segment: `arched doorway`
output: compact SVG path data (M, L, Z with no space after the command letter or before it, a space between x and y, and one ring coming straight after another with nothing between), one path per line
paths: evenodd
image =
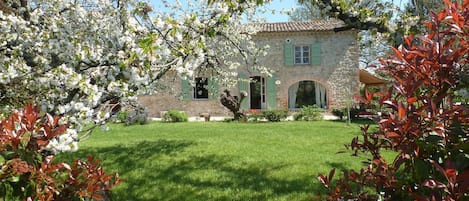
M295 83L290 86L288 92L288 105L289 109L298 109L304 106L315 105L326 110L328 106L328 101L327 92L326 88L318 82L313 81L309 80L304 80Z

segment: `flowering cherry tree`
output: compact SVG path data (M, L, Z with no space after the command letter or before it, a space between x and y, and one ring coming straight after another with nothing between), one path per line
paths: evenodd
M56 147L61 147L61 142L70 144L70 139L78 138L76 132L83 131L85 125L103 125L116 110L113 106L134 100L141 91L154 92L159 79L167 72L175 70L182 79L193 76L195 72L209 73L224 83L231 84L240 65L239 61L242 57L243 65L266 73L265 69L257 65L257 58L265 54L265 47L256 47L250 38L256 31L254 27L241 24L243 13L255 12L255 6L264 2L257 0L244 1L234 0L212 0L204 1L189 12L184 12L179 2L162 2L172 13L154 11L148 2L137 0L14 0L0 0L0 106L4 113L33 102L41 107L42 111L55 115L64 116L63 120L70 123L69 139L57 139Z

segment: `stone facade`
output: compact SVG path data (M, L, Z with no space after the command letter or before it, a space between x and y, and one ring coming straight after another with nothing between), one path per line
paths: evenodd
M325 98L326 102L324 108L330 110L336 108L344 108L359 91L359 49L356 43L357 31L348 31L334 32L334 28L342 26L341 22L333 21L313 21L302 23L274 23L261 25L261 30L255 37L255 42L262 46L266 44L270 46L269 54L261 60L263 64L274 72L272 78L251 72L239 72L241 77L245 76L245 78L259 76L266 80L263 84L265 97L261 108L268 109L292 109L289 100L293 85L302 81L314 81L315 85L320 85L327 92ZM165 90L159 94L142 96L138 100L148 108L150 116L159 118L161 111L172 109L183 110L191 116L197 116L201 113L208 113L212 116L224 116L231 115L229 111L221 105L217 97L212 97L205 100L182 100L180 80L174 75L168 74L161 82L171 86L171 90ZM296 65L288 62L288 54L292 54L294 60L295 46L308 46L311 60L308 64ZM250 84L241 82L237 88L231 89L234 94L238 94L240 89L250 91ZM244 105L245 110L251 108L250 98L246 99ZM217 89L222 92L223 87Z
M231 114L230 111L223 106L218 99L218 97L214 97L206 100L183 100L182 93L181 95L182 89L181 81L178 77L174 72L168 72L160 81L166 86L160 92L150 95L144 95L139 97L138 101L147 107L148 113L150 117L161 117L161 114L169 110L173 109L177 110L184 111L190 116L198 116L202 113L208 113L212 116L228 116Z

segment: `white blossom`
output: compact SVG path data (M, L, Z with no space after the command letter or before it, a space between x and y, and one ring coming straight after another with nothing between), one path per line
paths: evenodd
M54 153L72 151L77 151L78 149L78 135L76 131L72 129L68 129L65 133L51 140L50 141L48 145L46 146L46 150L48 150L54 152Z
M46 112L63 115L63 121L67 121L71 124L69 133L55 139L49 144L49 149L54 151L75 150L78 137L75 132L81 132L84 126L92 124L101 125L110 118L109 104L135 100L137 94L146 89L156 89L158 82L157 76L165 72L174 71L186 79L196 75L197 71L210 67L215 76L219 76L221 81L226 84L234 84L233 80L240 64L236 62L241 56L245 56L249 66L265 72L262 67L257 66L257 58L265 55L266 48L256 46L251 42L251 34L257 32L254 28L241 24L242 10L254 11L255 1L249 1L241 3L236 0L228 1L216 1L209 6L205 0L191 8L182 8L180 1L163 1L162 5L172 10L171 13L158 11L154 15L137 10L140 0L128 0L118 5L112 0L86 0L74 1L52 0L28 0L29 8L21 8L29 14L28 18L14 12L8 13L0 12L0 82L2 111L21 106L22 101L34 101ZM226 49L243 51L225 51ZM7 1L7 5L15 1Z

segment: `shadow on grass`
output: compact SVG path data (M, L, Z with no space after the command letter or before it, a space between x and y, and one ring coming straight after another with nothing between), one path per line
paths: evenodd
M145 201L166 200L311 200L314 192L322 189L314 177L298 178L285 178L281 176L275 177L274 173L286 167L286 165L266 165L253 162L244 164L233 158L210 154L194 153L184 150L195 145L193 142L181 140L159 140L150 142L146 141L137 144L119 145L113 147L97 148L87 148L71 154L66 154L61 156L69 161L73 158L83 158L88 155L92 155L99 159L107 172L118 172L124 182L114 190L112 196L114 201L125 200Z
M326 162L327 165L332 166L331 171L334 167L336 170L335 169L337 176L336 174L335 178L340 175L341 176L343 175L341 175L343 171L350 170L350 167L346 166L345 163L337 162ZM324 173L322 174L328 174L328 172Z
M376 121L373 120L368 118L356 118L352 119L351 123L364 125L367 124L373 125L377 124ZM332 120L330 121L338 122L347 123L347 120L346 119L342 120L336 119L337 120Z

